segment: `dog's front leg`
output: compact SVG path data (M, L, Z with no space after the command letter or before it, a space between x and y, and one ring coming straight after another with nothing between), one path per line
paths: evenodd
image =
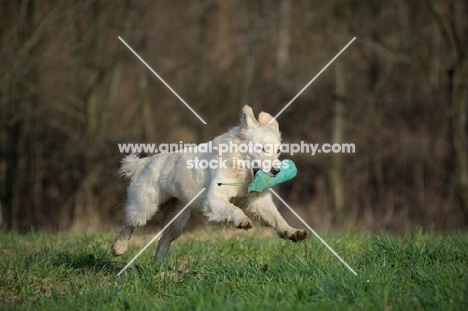
M268 226L273 228L281 238L291 240L295 242L301 241L306 239L307 235L307 230L296 229L292 227L286 222L277 209L272 199L271 194L265 193L253 198L248 207L259 219L264 225Z
M229 202L229 198L226 198L219 194L214 193L210 193L207 197L203 209L203 213L206 218L210 221L220 223L229 223L233 226L239 229L247 230L251 228L253 224L252 222L244 213L240 208Z

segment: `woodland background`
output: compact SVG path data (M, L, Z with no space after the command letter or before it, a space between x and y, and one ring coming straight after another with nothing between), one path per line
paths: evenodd
M460 0L362 0L298 1L234 0L154 1L144 0L104 1L0 0L0 226L5 230L85 231L119 227L126 194L126 181L117 175L121 156L116 144L132 142L205 142L238 123L240 108L245 104L251 105L256 113L262 110L275 114L347 43L355 36L356 41L278 118L285 142L306 141L312 143L350 142L356 144L356 153L343 155L293 155L300 172L295 179L278 187L278 191L314 228L348 230L387 230L399 232L418 227L428 230L447 231L466 229L468 224L468 182L466 108L468 99L468 2ZM119 35L209 123L204 126L118 39ZM292 221L290 216L279 202L279 209Z

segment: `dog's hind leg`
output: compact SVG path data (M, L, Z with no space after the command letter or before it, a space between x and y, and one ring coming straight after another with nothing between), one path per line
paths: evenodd
M112 246L111 251L114 256L118 256L121 255L127 251L128 247L128 242L130 239L134 229L134 227L129 225L124 225L121 230L116 240Z
M162 261L168 252L170 247L171 242L178 238L182 232L190 216L190 211L191 210L187 209L173 221L169 227L165 229L158 243L157 249L154 260L157 264ZM173 219L180 211L183 207L183 204L178 201L175 204L166 209L164 217L164 223L165 225Z
M134 191L135 188L129 188L129 199L125 207L125 217L124 224L118 236L111 249L113 255L117 256L121 255L127 251L129 241L136 226L141 226L146 224L146 221L152 217L157 209L156 200L154 199L149 200L143 191L143 193Z

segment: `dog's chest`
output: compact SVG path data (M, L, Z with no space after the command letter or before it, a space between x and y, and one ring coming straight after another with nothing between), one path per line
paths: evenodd
M247 192L246 191L244 196L238 196L232 197L229 202L241 208L247 206L249 201L252 201L253 197L255 197L259 195L258 193L254 192L250 193Z

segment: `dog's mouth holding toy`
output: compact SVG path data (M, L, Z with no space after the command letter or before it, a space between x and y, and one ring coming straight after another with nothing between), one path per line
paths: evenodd
M253 177L255 178L255 177L259 171L261 171L265 174L271 177L275 177L280 171L280 169L271 168L265 169L258 167L253 167L252 170Z
M254 167L253 170L253 176L255 177L257 173L257 172L261 170L259 167Z
M281 162L281 170L278 170L277 175L271 174L272 175L265 173L261 168L253 168L253 173L254 177L252 182L250 184L244 183L227 183L217 182L218 186L226 185L227 186L244 186L248 187L248 192L262 192L271 187L289 180L295 177L297 173L297 169L293 161L288 159L286 159Z

